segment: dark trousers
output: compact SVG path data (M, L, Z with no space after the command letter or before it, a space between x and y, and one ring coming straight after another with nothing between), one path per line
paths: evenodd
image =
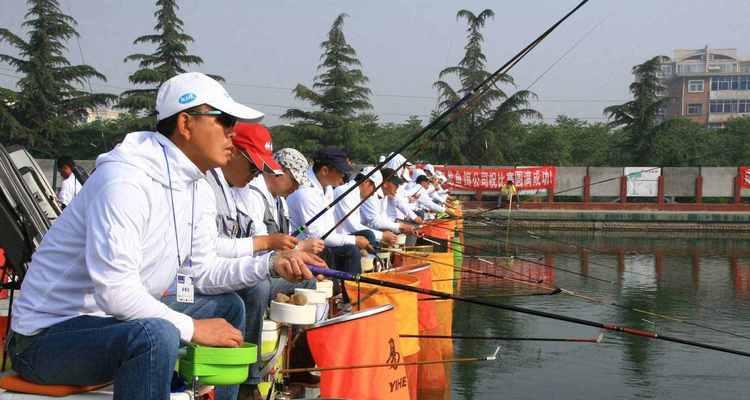
M352 235L358 236L362 236L367 238L371 246L377 251L380 247L380 242L378 242L373 231L369 230L360 230L362 231L357 231L352 233Z

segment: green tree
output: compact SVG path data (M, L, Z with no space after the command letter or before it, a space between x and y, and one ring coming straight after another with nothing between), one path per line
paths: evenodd
M438 159L461 163L489 163L507 160L509 140L501 134L515 129L523 117L538 117L539 113L528 108L528 100L534 96L530 91L520 90L509 96L496 83L486 88L481 97L475 99L464 110L463 114L433 146L433 154ZM439 75L439 80L432 84L438 91L440 101L438 107L438 112L442 112L456 104L460 99L488 78L491 74L486 68L486 57L482 49L484 38L481 31L489 19L494 18L494 12L488 8L477 14L463 8L458 11L456 16L458 20L465 19L467 23L467 41L464 56L457 65L443 69ZM513 78L505 73L499 77L496 82L513 85ZM448 82L450 77L456 78L460 86L457 90Z
M158 88L163 82L180 73L186 72L186 67L190 65L199 65L203 63L203 59L198 56L189 54L187 46L194 41L192 37L184 32L183 22L177 15L178 5L176 0L156 0L157 9L154 14L157 22L153 29L156 33L138 37L133 43L134 45L151 44L156 46L155 52L151 54L138 53L127 56L124 61L137 61L139 69L129 76L129 81L140 88L125 91L121 95L118 107L125 109L134 114L150 114L154 109L156 95ZM215 79L224 80L218 76L212 75Z
M636 80L629 87L634 99L623 104L609 106L603 110L610 120L610 126L614 128L622 128L623 137L621 143L623 154L629 154L631 162L644 165L654 158L655 127L660 123L659 114L672 98L660 95L666 88L657 74L662 63L669 59L664 56L656 56L642 64L634 66L632 70Z
M298 83L293 92L296 98L309 103L313 106L312 110L293 108L286 111L281 117L296 120L297 132L303 140L314 141L321 145L343 145L351 150L363 141L360 138L363 129L369 129L376 120L373 116L362 112L372 109L369 99L371 92L366 85L369 81L360 68L361 64L353 47L347 43L342 27L347 14L340 14L334 21L325 41L321 43L323 61L318 67L320 74L315 77L312 89Z
M0 60L14 68L21 77L17 83L18 93L5 88L0 95L0 125L11 130L4 134L3 141L31 146L37 155L54 156L56 147L67 139L62 133L74 125L83 121L94 107L107 105L117 97L109 94L87 92L81 88L91 79L106 80L105 76L89 65L72 65L66 57L65 41L78 36L75 19L65 14L61 11L57 0L28 0L29 7L23 26L28 29L28 40L4 28L0 28L0 42L6 42L16 49L18 55L0 54Z

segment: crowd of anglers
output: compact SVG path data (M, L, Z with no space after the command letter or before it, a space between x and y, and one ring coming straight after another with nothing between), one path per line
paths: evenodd
M154 131L131 132L111 151L98 156L94 173L82 183L71 159L57 162L63 180L58 198L65 208L34 253L22 286L22 295L13 303L8 352L16 372L27 381L40 384L90 385L114 382L114 399L167 399L181 342L232 348L245 342L258 343L269 302L279 293L292 293L295 288L315 288L316 277L308 266L333 268L353 275L362 272L362 256L395 245L399 234L415 239L419 225L441 213L452 213L443 175L428 164L419 169L400 154L390 154L384 169L368 167L356 171L343 148L325 147L308 157L291 147L273 151L271 133L260 123L263 113L234 101L220 84L202 73L184 73L169 79L158 90L155 107L158 122ZM216 399L259 398L260 366L252 366L246 385L216 387ZM317 377L304 372L291 378L302 384L315 385ZM340 309L347 310L347 293L340 290ZM295 365L309 367L310 357L299 356Z

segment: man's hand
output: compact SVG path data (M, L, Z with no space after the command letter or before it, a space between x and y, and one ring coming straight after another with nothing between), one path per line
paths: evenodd
M395 245L397 241L397 235L389 231L383 231L383 234L381 240L382 243L390 247Z
M291 250L295 248L299 242L296 238L286 234L280 233L276 233L268 235L269 247L270 250L280 251L287 250Z
M193 320L194 327L194 331L191 343L207 346L218 347L239 347L243 342L243 334L222 318L212 318L210 319Z
M415 223L419 225L423 224L424 222L423 218L419 216L417 216L414 220Z
M297 249L306 252L314 254L318 254L324 250L325 246L325 241L318 239L309 239L298 242Z
M411 235L415 235L417 227L413 225L405 223L401 223L400 226L400 232L404 234Z
M319 267L327 267L325 261L316 255L298 250L277 252L272 259L273 264L272 268L284 279L291 282L295 282L307 279L312 279L313 275L306 265L311 265Z
M374 252L374 250L369 241L366 237L362 236L355 236L356 240L356 246L360 249L366 250L369 252Z

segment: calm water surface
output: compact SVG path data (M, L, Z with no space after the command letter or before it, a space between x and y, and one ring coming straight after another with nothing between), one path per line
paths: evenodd
M606 301L665 314L750 337L750 238L727 234L709 236L625 234L598 234L563 232L545 232L533 236L525 232L514 233L509 238L513 246L492 240L506 240L505 232L466 231L471 234L494 238L490 241L467 235L466 243L486 250L469 249L465 251L488 255L513 253L518 256L611 281L615 284L597 281L558 270L553 274L557 286ZM450 397L457 399L750 399L750 358L695 348L683 345L607 332L602 344L577 344L569 343L454 341L454 354L459 357L487 355L498 344L503 346L500 362L455 365L452 370ZM563 294L551 296L491 297L493 301L602 322L609 322L750 352L750 340L620 308L590 302ZM542 337L593 337L601 333L596 329L548 319L457 303L454 310L453 331L455 335L480 335ZM462 282L460 294L470 296L495 296L509 291L490 281Z

